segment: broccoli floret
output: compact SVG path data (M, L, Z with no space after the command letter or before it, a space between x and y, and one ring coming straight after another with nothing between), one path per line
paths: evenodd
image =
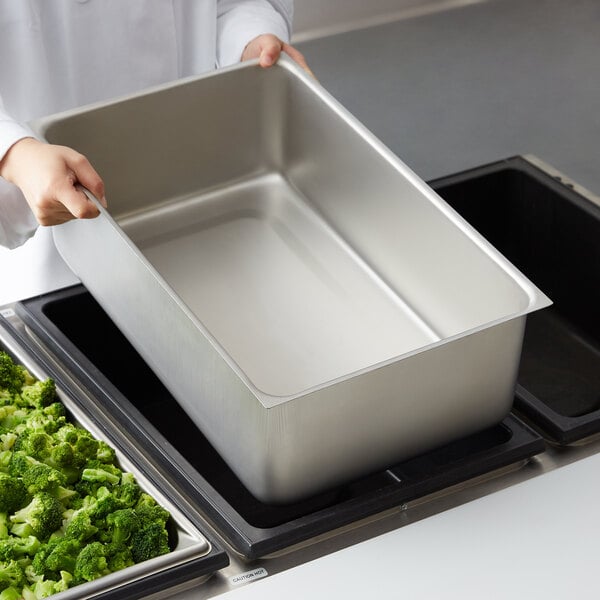
M109 573L108 566L105 554L104 545L99 542L92 542L83 548L77 557L75 566L74 575L75 579L79 581L91 581Z
M59 471L42 462L38 461L21 451L15 451L12 455L9 465L9 474L15 477L21 477L24 485L29 493L33 493L52 490L66 483L66 477Z
M113 492L123 508L130 508L135 507L141 494L141 488L135 483L126 483L113 488Z
M20 589L28 583L23 569L19 563L13 559L9 561L4 561L0 562L0 590L3 590L9 587L13 587L17 589Z
M26 370L20 365L15 364L11 357L5 351L0 351L0 389L4 389L13 394L18 394L23 386L26 382Z
M170 550L168 542L168 534L164 527L157 523L153 523L133 533L130 546L133 560L137 563L168 553Z
M69 487L58 486L57 488L53 489L51 493L55 497L66 507L70 507L79 497L78 492Z
M29 580L33 582L45 577L50 578L54 573L48 569L46 564L46 560L53 550L59 539L53 539L39 548L30 565L26 570L26 574Z
M38 600L49 597L55 593L55 587L57 582L50 580L38 580L32 585L30 589L32 596L25 595L25 589L24 592L24 596L25 600L33 599Z
M69 445L73 452L72 466L79 469L85 466L89 468L104 468L108 465L112 465L116 460L116 456L114 450L108 446L105 442L97 440L87 431L70 424L66 424L58 429L54 435L55 444L65 443Z
M21 600L23 596L21 594L20 590L16 588L11 586L4 589L0 594L0 600Z
M23 482L26 486L29 493L34 493L42 491L49 491L54 490L66 483L64 475L59 471L43 463L31 464L31 468L24 472L22 476Z
M116 454L113 448L106 443L100 439L97 449L96 453L96 457L101 463L106 464L114 464L116 461Z
M11 416L14 412L18 410L14 402L9 404L4 404L0 406L0 425L4 427L4 421ZM26 416L25 410L22 415Z
M107 516L108 515L122 508L119 503L117 498L105 487L101 487L97 489L95 501L90 504L88 511L93 520L93 521L97 526L99 523L103 524Z
M7 513L12 513L25 505L28 499L28 495L27 490L21 479L0 472L0 512Z
M31 465L38 462L28 457L26 453L22 451L17 451L12 453L11 458L9 465L9 472L11 476L17 477L21 476Z
M57 539L50 553L46 556L45 564L47 572L50 572L58 574L62 571L73 573L75 569L76 560L78 555L81 550L81 545L77 540L70 538ZM34 560L34 569L35 567L35 558Z
M81 470L90 458L76 449L76 445L78 437L78 429L71 424L66 424L59 428L53 435L54 446L51 457L51 461L62 468L75 472L78 480Z
M5 431L9 431L15 429L23 424L26 420L28 416L28 410L20 408L13 404L7 404L9 405L0 406L0 425Z
M102 468L85 468L82 472L81 479L85 481L103 483L107 483L111 485L115 485L119 483L121 478L120 474L116 474Z
M66 442L57 441L49 435L49 441L48 445L42 453L32 455L52 467L62 472L65 478L68 483L74 483L79 479L82 467L85 462L85 457L77 457L71 445Z
M124 471L121 475L121 485L133 484L137 485L137 483L133 474L134 473Z
M9 536L3 539L0 539L0 561L19 560L26 556L34 556L42 544L40 542L35 536L29 536L21 538L12 536Z
M12 535L20 537L27 537L34 534L33 529L29 523L16 523L11 526L10 532Z
M4 451L0 451L0 472L5 473L9 473L9 465L12 458L12 453L9 449Z
M50 455L53 440L48 434L43 431L38 431L31 429L25 429L18 437L14 446L13 450L23 452L39 460L43 460Z
M14 435L28 435L33 432L44 432L49 434L53 434L61 428L66 422L63 405L59 403L52 404L44 408L34 408L18 405L16 403L0 406L0 428L2 433L10 432Z
M135 508L136 513L142 521L143 526L153 523L158 524L164 528L170 516L169 512L156 503L155 499L145 493L142 493Z
M90 502L90 500L95 500L96 493L100 487L103 487L101 483L78 480L74 485L74 488L78 493L82 499L80 504L73 504L77 508L81 508L85 502Z
M14 550L15 554L18 558L24 555L34 556L37 551L41 545L41 543L37 537L33 536L29 536L25 538L14 538Z
M74 467L75 463L75 455L72 446L65 442L60 442L51 449L48 463L49 461L53 467L70 469Z
M77 456L76 452L69 443L59 440L45 431L24 429L19 436L14 446L14 451L36 459L37 463L42 463L62 473L62 480L69 483L73 483L79 480L81 469L88 459L84 455ZM20 461L19 465L14 468L24 470L28 461L30 467L34 463L30 460L25 462L21 456L14 459ZM52 481L60 485L61 480L54 477Z
M56 401L56 393L55 382L51 379L47 379L42 381L35 381L28 385L23 385L20 392L21 404L32 407L39 408L47 407Z
M82 542L92 537L99 529L93 525L89 514L84 510L80 510L75 513L69 521L65 529L65 537L74 539L80 542Z
M70 587L73 577L70 573L64 571L59 574L60 576L58 580L47 579L43 578L34 580L36 581L30 586L25 586L17 598L20 600L38 600L52 596L52 595L66 590ZM11 597L6 600L12 600L12 597ZM4 600L1 597L0 595L0 600Z
M121 475L121 480L119 484L111 488L112 493L118 501L121 508L134 508L138 502L142 493L141 489L137 483L132 473L124 472Z
M8 432L0 434L0 451L5 451L12 450L15 442L19 438L16 434L12 432Z
M45 432L52 435L56 433L67 422L66 418L64 405L58 401L41 409L35 409L31 412L35 414L38 426L42 425Z
M60 428L66 423L66 412L65 407L60 401L56 401L44 407L42 412L47 416L57 422L60 422ZM55 430L57 431L59 427Z
M122 473L119 468L112 465L105 465L94 459L87 462L85 467L82 471L80 480L74 486L76 490L80 493L82 497L88 496L97 497L100 490L108 486L112 488L113 484L111 482L116 481L116 486L120 481Z
M42 431L49 434L53 434L65 424L65 416L56 417L50 409L51 407L39 408L21 409L26 411L26 417L19 423L14 426L14 431L19 434L27 430Z
M140 496L136 505L136 510L143 510L147 508L153 509L157 504L156 500L148 494L143 491Z
M96 459L99 442L87 432L80 429L78 437L74 445L76 452L89 460Z
M22 599L25 600L38 600L35 594L30 587L26 586L21 590Z
M55 432L54 437L57 441L65 442L74 445L78 438L78 429L71 423L67 423L62 426Z
M137 563L170 552L168 534L166 528L166 524L170 516L169 512L156 503L156 501L148 494L142 493L137 503L134 511L139 522L139 526L131 535L129 545L131 549L133 560Z
M108 567L111 572L115 572L135 564L130 548L126 544L111 543L105 544L105 554L107 559Z
M14 400L12 394L7 390L0 387L0 406L8 405L14 403Z
M53 496L45 492L38 492L33 498L29 504L10 517L10 521L14 524L11 530L13 534L21 536L27 530L25 526L29 526L33 534L43 541L48 539L52 533L60 527L62 523L62 515L64 508L60 501Z
M8 517L7 513L0 513L0 540L2 540L8 537L9 533L8 528L9 524Z
M70 586L73 579L73 575L69 572L65 571L60 571L60 580L56 582L54 589L55 593L67 590Z
M112 542L116 544L122 544L129 540L132 534L141 527L143 522L132 508L126 508L110 513L106 518L106 522L112 534Z

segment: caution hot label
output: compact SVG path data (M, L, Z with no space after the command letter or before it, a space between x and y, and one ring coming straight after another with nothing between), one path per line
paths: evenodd
M230 577L229 580L232 585L238 585L250 582L267 576L268 572L262 567L254 570L235 575Z

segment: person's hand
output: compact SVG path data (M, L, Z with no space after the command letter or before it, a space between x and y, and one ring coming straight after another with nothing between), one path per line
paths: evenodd
M99 214L97 208L75 185L79 183L90 190L106 206L103 181L85 157L71 148L44 143L33 138L24 138L15 143L8 151L0 163L0 175L20 188L39 223L44 226L60 224L75 218L93 218Z
M314 77L313 73L308 66L304 57L297 49L281 40L276 36L272 34L264 34L258 36L249 42L244 49L241 60L243 61L258 58L260 66L265 67L269 67L276 63L282 51L287 54L308 73Z

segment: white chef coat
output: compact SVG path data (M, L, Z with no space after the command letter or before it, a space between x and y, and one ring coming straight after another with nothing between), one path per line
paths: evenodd
M238 62L246 44L260 34L271 33L286 41L290 38L293 1L289 0L0 0L0 160L15 141L32 134L25 125L29 120L92 102L120 96L148 87ZM0 245L13 248L23 243L38 226L19 189L0 178ZM29 260L39 251L45 255L37 269L48 276L59 256L50 257L48 228L39 228L39 249L29 252ZM0 268L8 266L6 253L0 253Z

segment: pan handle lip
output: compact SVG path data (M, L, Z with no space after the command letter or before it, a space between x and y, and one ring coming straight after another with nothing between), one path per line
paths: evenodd
M75 186L76 189L84 194L90 202L92 202L98 209L101 213L107 211L107 207L86 187L80 183L76 183Z

